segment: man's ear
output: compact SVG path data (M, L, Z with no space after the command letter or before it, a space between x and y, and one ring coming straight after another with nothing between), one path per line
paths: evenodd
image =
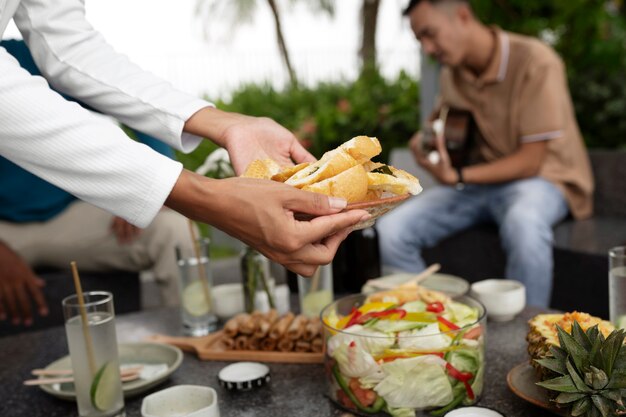
M468 4L462 3L457 6L456 11L457 16L460 21L464 23L467 23L474 19L473 13L470 6Z

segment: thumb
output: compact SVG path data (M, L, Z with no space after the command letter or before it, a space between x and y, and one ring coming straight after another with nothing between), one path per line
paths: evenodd
M285 208L295 212L317 215L324 215L337 213L346 208L348 202L344 199L306 191L302 191L297 189L293 189L290 196L285 202L284 206Z
M304 148L298 140L294 140L290 149L291 157L296 163L310 162L314 162L316 160L315 157Z

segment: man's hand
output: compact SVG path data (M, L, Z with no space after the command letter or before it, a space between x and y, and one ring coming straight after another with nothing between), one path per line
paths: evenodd
M271 119L254 117L233 113L224 112L213 108L204 108L192 116L185 124L185 131L206 137L228 150L233 166L237 175L243 173L249 164L256 159L262 159L271 158L281 166L292 166L294 161L298 163L316 160L309 152L305 150L292 133Z
M439 135L436 138L436 146L439 157L437 162L433 163L426 154L423 153L421 141L422 137L421 133L416 133L410 140L409 145L413 153L418 164L428 171L441 183L447 185L454 185L458 180L458 175L455 169L452 167L448 151L445 146L445 139Z
M129 223L125 220L117 216L112 219L111 225L111 231L114 233L119 244L129 244L133 242L141 233L142 229L139 228Z
M311 276L318 267L331 262L339 245L347 236L355 224L369 216L364 210L356 210L340 213L346 206L345 200L303 191L284 184L270 181L241 178L233 178L222 180L212 180L184 170L165 204L192 219L211 224L237 238L293 271L304 276ZM295 213L302 213L318 216L309 221L296 220Z
M22 322L28 326L32 324L33 320L31 305L31 298L35 301L40 315L45 317L48 313L48 308L41 289L45 284L43 280L35 276L32 270L23 259L5 244L0 241L0 320L6 320L9 315L13 324L17 325Z

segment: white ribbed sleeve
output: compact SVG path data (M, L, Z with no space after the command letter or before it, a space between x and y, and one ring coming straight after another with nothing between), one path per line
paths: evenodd
M181 172L181 165L127 138L120 129L93 116L76 104L70 103L51 90L42 78L29 76L5 50L0 49L0 154L37 175L83 199L116 214L141 227L147 226L162 206ZM184 123L197 111L212 104L176 90L170 84L132 64L126 57L115 52L85 20L84 3L80 0L22 0L14 17L17 26L22 33L41 71L56 89L78 99L136 129L156 137L178 149L189 152L197 146L202 138L182 133Z
M31 172L64 189L82 199L122 217L141 228L147 226L162 206L181 172L181 164L159 154L148 147L131 140L117 126L92 114L75 103L69 102L50 89L43 78L30 76L5 50L0 49L0 154ZM9 181L11 178L1 178L0 182Z

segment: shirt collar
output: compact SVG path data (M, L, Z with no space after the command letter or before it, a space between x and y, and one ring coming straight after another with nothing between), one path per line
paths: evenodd
M502 82L506 77L509 62L510 52L510 42L508 34L497 27L494 26L490 28L496 39L495 50L486 70L478 77L474 75L466 69L459 69L460 74L467 80L474 83L483 84Z

